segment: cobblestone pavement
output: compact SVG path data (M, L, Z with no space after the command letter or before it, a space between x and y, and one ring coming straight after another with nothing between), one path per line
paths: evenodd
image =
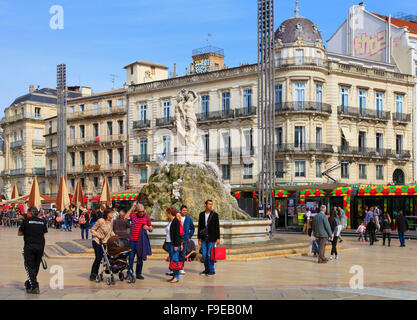
M316 259L311 256L290 256L266 260L257 260L244 262L222 261L216 263L216 276L212 277L201 276L202 264L198 262L186 263L186 273L177 284L166 283L168 262L154 260L144 262L144 280L139 280L134 284L117 281L115 285L108 286L104 283L97 284L88 280L92 259L67 257L47 260L48 270L41 270L38 279L41 285L41 295L27 295L23 288L23 283L26 279L22 254L23 239L17 236L17 228L12 229L0 227L0 299L122 299L186 299L199 300L206 299L223 300L246 299L250 300L293 299L353 299L417 299L417 280L416 261L417 241L408 241L405 248L399 247L399 240L393 240L391 247L383 246L381 240L371 247L366 243L358 243L355 238L346 237L340 247L347 249L354 248L358 249L341 252L339 259L325 264L317 264ZM77 239L81 236L78 229L71 233L52 230L47 234L47 243ZM64 271L64 289L50 289L50 280L53 275L49 273L53 265L62 266ZM364 289L351 289L349 283L355 274L350 273L352 266L362 266L364 273ZM299 242L306 241L306 235L281 234L274 236L287 238Z

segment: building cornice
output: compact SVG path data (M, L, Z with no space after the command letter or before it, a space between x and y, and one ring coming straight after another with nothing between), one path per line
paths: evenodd
M257 64L253 64L234 68L226 69L221 70L202 74L193 74L180 77L157 81L147 83L143 84L134 85L130 85L127 91L127 94L133 94L147 92L145 93L151 92L157 90L168 88L183 87L183 86L212 81L241 77L249 75L257 75Z

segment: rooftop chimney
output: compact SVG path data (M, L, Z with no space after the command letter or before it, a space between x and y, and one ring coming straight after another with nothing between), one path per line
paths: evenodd
M176 71L176 63L174 63L173 73L172 74L172 78L175 78L177 76Z
M30 85L29 88L29 92L33 92L34 90L34 85Z

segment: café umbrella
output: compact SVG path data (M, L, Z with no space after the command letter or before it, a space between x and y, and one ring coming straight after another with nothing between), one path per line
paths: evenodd
M14 184L11 197L12 200L17 198L19 197L17 184ZM16 204L12 203L11 204L14 209L14 205Z
M64 176L61 177L61 178L57 196L56 203L57 208L58 212L62 212L65 209L69 209L70 207L70 202L67 188L66 181Z
M84 208L86 207L83 194L81 182L79 181L78 181L72 198L71 202L77 209L77 214L79 208Z
M27 203L28 207L34 207L39 210L41 209L41 197L38 183L36 175L33 180L32 186L31 189Z
M101 209L103 210L107 207L105 206L111 206L111 196L108 182L107 178L104 178L102 189L101 193L100 200L99 199Z

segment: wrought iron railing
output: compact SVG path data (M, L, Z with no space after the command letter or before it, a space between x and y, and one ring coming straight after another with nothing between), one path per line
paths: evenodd
M275 112L279 113L280 112L299 112L308 111L328 113L331 114L332 112L331 105L326 103L311 101L291 101L293 102L288 102L276 103L275 106Z
M348 106L338 106L338 114L341 115L346 115L359 117L364 118L369 118L382 120L386 121L390 120L390 112L388 111L375 110L371 110L364 108L360 108Z

